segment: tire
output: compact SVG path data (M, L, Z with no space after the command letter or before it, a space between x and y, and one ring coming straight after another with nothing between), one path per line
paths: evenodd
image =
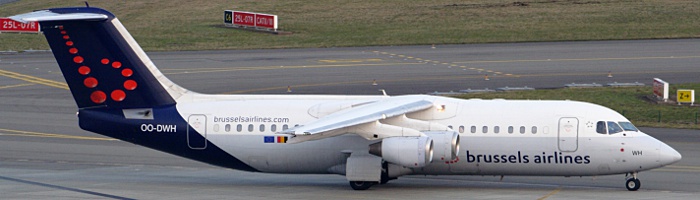
M626 188L630 191L636 191L640 188L641 184L639 179L631 178L627 180L625 186L626 184Z
M349 183L352 188L352 189L357 190L366 190L368 189L375 184L374 182L360 181L350 181Z
M380 181L379 183L383 185L384 184L388 183L390 179L388 175L388 163L385 161L383 161L382 165L382 169Z

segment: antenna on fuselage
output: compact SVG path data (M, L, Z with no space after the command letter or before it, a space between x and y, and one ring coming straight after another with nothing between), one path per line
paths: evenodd
M383 89L379 89L379 91L381 91L383 95L384 96L388 96L385 90Z

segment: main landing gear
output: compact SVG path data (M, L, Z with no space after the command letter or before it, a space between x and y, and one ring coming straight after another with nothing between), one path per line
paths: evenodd
M398 179L395 177L393 178L389 177L388 170L388 163L384 161L383 160L382 165L381 177L379 182L365 181L351 181L349 182L352 189L357 190L366 190L370 188L372 186L378 184L385 184L389 182L391 180Z
M626 176L626 185L625 183L626 188L630 191L635 191L639 189L641 185L640 181L637 177L637 172L633 172L631 173L632 177L629 177L630 173L627 173Z
M350 186L355 190L366 190L370 188L372 186L376 184L377 184L377 182L363 181L350 181Z

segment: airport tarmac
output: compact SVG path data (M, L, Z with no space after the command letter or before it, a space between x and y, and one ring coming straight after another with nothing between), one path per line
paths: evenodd
M408 176L365 191L352 191L344 177L335 175L292 175L251 173L225 169L188 160L80 130L75 119L76 108L52 55L48 53L22 53L0 56L0 199L273 199L487 199L696 199L700 192L700 131L648 128L642 130L672 146L683 155L683 160L671 166L641 173L642 189L631 193L624 188L624 175L592 177L519 177L443 176ZM392 95L456 90L526 86L539 88L560 87L567 83L650 82L651 78L658 77L673 83L697 82L699 77L700 39L654 40L457 45L380 47L182 52L157 52L149 53L155 64L171 79L184 87L203 93L229 93L286 94L289 85L293 94L379 94L378 89L385 89Z

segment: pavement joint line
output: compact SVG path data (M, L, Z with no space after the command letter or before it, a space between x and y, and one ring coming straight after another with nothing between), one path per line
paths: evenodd
M185 72L165 72L162 74L169 75L185 74L208 73L218 72L241 71L266 70L294 69L307 68L321 68L344 67L357 67L378 66L401 65L418 65L423 63L416 63L399 62L395 63L388 63L366 64L348 64L326 65L317 65L295 66L286 66L282 67L278 66L249 67L233 68L210 68L211 70L186 69L176 69L162 70L165 71L183 71ZM186 70L193 70L191 71L185 71Z
M14 72L4 70L0 70L0 76L4 76L10 78L21 80L32 83L44 85L48 86L62 89L69 90L68 85L65 83L60 82L47 79L39 78L40 77L31 76Z
M405 55L399 54L395 54L387 52L373 51L374 52L379 52L383 54L396 55L398 55L398 57L402 57L406 56L406 58L416 60L420 62L421 61L425 61L426 63L431 62L438 64L449 65L451 69L451 67L457 67L459 63L463 63L461 62L450 62L452 63L437 61L433 60L423 59L416 57ZM494 72L493 70L489 70L488 73ZM467 68L466 66L460 66L462 68ZM474 68L468 68L470 70L474 70ZM479 71L482 71L484 69L479 69ZM463 71L466 71L466 69L463 69Z
M317 62L326 63L353 63L372 62L379 62L383 61L382 59L378 58L370 58L368 59L325 59L317 60Z
M463 79L467 78L472 79L481 79L484 77L480 75L476 75L472 76L461 76L439 77L424 77L406 78L398 79L382 80L382 82L400 82L406 81L429 80L446 80ZM333 82L313 84L307 84L291 85L291 87L296 88L310 87L325 86L337 85L348 84L353 84L370 83L373 81L349 81L345 82ZM288 86L278 86L276 87L270 87L251 89L237 90L228 92L220 93L223 94L242 94L252 92L266 91L275 90L286 90Z
M664 167L668 168L685 169L695 169L700 170L700 166L692 166L676 165L669 165Z
M0 86L0 89L5 89L19 87L27 86L36 85L33 83L27 83L23 84L18 84L12 85Z
M526 60L504 60L482 61L458 61L453 63L501 63L522 62L540 62L563 61L590 61L613 60L634 60L657 59L677 59L696 58L700 58L700 56L664 56L662 57L633 57L611 58L584 58L562 59L548 59Z
M656 171L673 172L683 172L696 173L700 172L700 170L694 169L668 169L660 168L658 169L654 169L651 171Z
M22 183L30 185L40 186L50 188L80 193L96 196L101 197L113 199L122 199L129 200L132 198L128 198L120 196L103 193L75 188L68 187L57 185L51 184L32 181L21 179L13 178L5 176L0 176L0 179L7 180L5 181L10 181Z
M419 77L387 80L382 80L382 82L401 82L405 81L428 80L446 80L469 79L481 79L485 78L481 75L474 75L472 76L455 76L432 78ZM607 75L607 72L603 72L597 73L573 73L565 74L567 73L555 74L533 74L525 75L503 74L506 76L498 76L501 77L513 78L530 77L536 77L559 76L603 76ZM241 94L253 92L276 90L286 90L288 86L280 86L278 87L272 87L238 90L228 92L220 93L223 94ZM350 84L371 83L371 81L350 81L348 82L336 82L313 84L309 84L291 85L297 88L309 87L326 86L346 84ZM651 74L664 73L678 73L689 72L687 71L658 71ZM631 72L617 73L620 74L648 74L651 72L647 72Z
M700 166L690 166L672 165L668 165L670 166L665 166L661 168L653 169L653 171L657 171L676 172L688 172L695 173L700 172Z
M470 182L484 184L501 184L514 185L512 184L529 186L544 187L557 187L580 188L603 189L610 189L609 187L597 186L589 186L579 185L581 186L569 185L569 186L553 183L539 183L517 182L512 182L496 181L474 180L455 179L439 178L439 176L428 176L426 177L422 176L418 179L415 177L408 176L404 179L410 179L412 178L417 180L426 179L439 180L449 182Z
M59 134L45 133L26 131L17 130L5 129L0 128L0 131L5 132L10 132L8 133L0 133L0 135L11 136L15 136L36 137L44 137L57 138L72 139L93 140L113 141L117 141L117 139L109 138L97 137L79 136L75 136Z

